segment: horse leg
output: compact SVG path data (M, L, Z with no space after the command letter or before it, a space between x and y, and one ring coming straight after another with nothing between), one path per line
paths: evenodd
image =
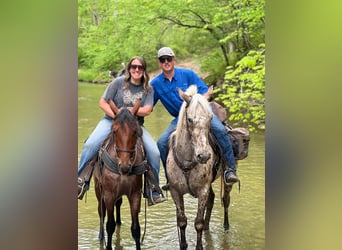
M115 205L116 209L116 223L117 225L121 225L122 224L121 217L121 208L120 210L122 203L122 197L118 199Z
M106 213L106 209L103 198L101 195L102 193L101 186L97 178L95 177L94 176L95 192L98 203L98 213L100 220L100 224L99 233L98 237L101 243L103 243L104 237L104 221Z
M213 205L214 207L215 194L211 185L209 192L209 196L207 201L205 218L204 223L204 230L208 230L209 229L209 225L212 211Z
M208 192L203 194L203 193L198 196L198 209L197 214L195 220L195 228L197 233L197 237L196 250L201 250L203 249L202 240L202 236L204 225L204 214L206 207L208 199L209 192Z
M170 191L176 207L177 225L179 227L180 231L180 240L179 245L180 243L180 249L183 250L187 249L188 245L186 241L186 236L187 218L184 212L184 199L183 195L175 191L171 188L170 187Z
M228 230L230 226L229 223L229 213L228 211L230 203L230 193L232 189L232 185L224 185L224 195L222 199L222 200L224 207L224 225L223 225L225 230Z
M103 242L104 240L104 221L106 214L106 208L103 199L100 199L102 200L98 202L98 212L100 219L100 225L98 239L99 237L100 242Z
M136 249L139 250L141 249L140 240L141 231L139 221L139 216L141 201L141 195L140 191L135 194L130 196L129 199L131 214L131 221L132 219L131 228L131 233L133 238L134 238L136 245Z
M114 200L111 193L110 195L109 193L110 198L109 199L111 200L105 200L107 212L107 221L106 225L107 237L107 250L112 250L112 237L115 230L116 222L115 224L114 213Z

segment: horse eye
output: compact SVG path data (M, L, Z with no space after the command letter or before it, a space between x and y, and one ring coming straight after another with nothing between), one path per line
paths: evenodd
M189 118L187 119L189 123L193 123L193 119L191 118Z

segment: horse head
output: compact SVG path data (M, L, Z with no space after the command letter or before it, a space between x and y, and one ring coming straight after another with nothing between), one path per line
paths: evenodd
M193 150L193 154L194 160L202 164L207 163L211 156L210 151L209 137L210 127L211 120L213 116L208 100L212 91L211 87L205 95L197 94L197 88L195 85L191 85L185 93L180 89L178 89L179 94L186 104L182 106L180 114L185 117L178 119L183 119L184 123L183 126L185 126L188 132L188 138L190 138Z
M128 174L131 170L135 162L136 152L136 146L138 138L142 136L142 131L137 121L136 116L138 110L140 106L140 100L137 100L133 108L130 110L126 108L118 109L114 103L114 102L110 100L109 105L115 115L114 121L112 127L112 132L114 136L114 148L116 151L117 159L120 170L123 174Z

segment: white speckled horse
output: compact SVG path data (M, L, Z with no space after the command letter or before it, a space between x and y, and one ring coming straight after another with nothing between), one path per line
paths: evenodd
M209 229L209 223L215 196L211 185L214 180L222 175L222 169L223 159L221 155L220 149L210 131L210 126L213 115L211 108L208 101L205 96L197 93L197 87L193 85L185 92L179 89L179 93L184 101L180 110L178 123L176 129L170 136L169 151L167 159L167 170L170 192L176 207L177 225L180 231L180 249L187 249L187 245L185 233L187 222L184 210L184 194L190 193L194 197L198 199L198 209L194 224L197 234L197 238L196 249L203 249L202 240L202 231ZM228 208L230 200L230 192L232 187L225 185L224 190L223 204L225 208L224 225L225 229L229 228L228 215ZM213 89L209 89L209 96Z

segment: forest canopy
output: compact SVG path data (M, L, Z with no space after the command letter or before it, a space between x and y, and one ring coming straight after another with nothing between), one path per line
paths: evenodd
M105 79L108 75L108 70L119 71L122 62L126 62L134 55L139 55L145 58L149 66L150 71L157 69L156 54L159 48L163 46L172 47L178 60L190 58L199 62L202 71L209 72L209 77L203 80L209 85L215 85L216 100L224 105L230 115L229 120L232 125L248 125L251 130L258 128L263 129L265 116L264 107L265 82L264 78L265 68L265 0L233 0L229 1L199 0L157 0L153 1L141 0L78 0L78 61L80 72L80 77L90 81Z

